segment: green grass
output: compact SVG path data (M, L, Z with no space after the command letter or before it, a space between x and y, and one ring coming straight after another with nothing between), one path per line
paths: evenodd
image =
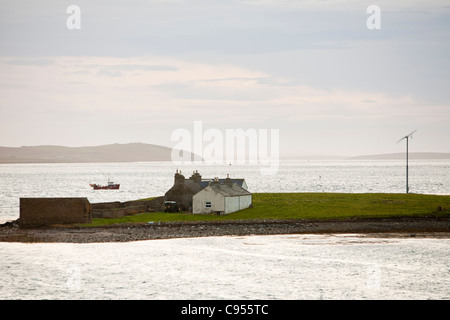
M227 215L220 216L214 215L198 215L183 213L166 213L160 212L139 214L116 219L93 219L92 223L84 226L97 226L118 223L137 223L177 221L196 221L229 220L239 219L243 220L262 219L313 219L323 220L357 218L419 217L429 216L444 217L450 217L450 196L411 194L368 194L330 193L254 193L253 198L253 208L247 209Z

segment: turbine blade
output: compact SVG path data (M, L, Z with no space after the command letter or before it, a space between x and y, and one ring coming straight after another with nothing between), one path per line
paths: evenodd
M413 133L417 132L417 130L414 130L414 131L403 137L395 143L398 143L404 139L406 139L410 137L412 138Z
M406 138L406 137L407 136L403 137L399 140L395 143L398 143Z

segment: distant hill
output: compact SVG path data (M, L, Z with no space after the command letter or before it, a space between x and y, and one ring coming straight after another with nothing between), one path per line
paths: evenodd
M56 146L52 145L34 146L10 147L0 147L0 163L79 163L102 162L134 162L165 161L171 161L172 148L157 145L140 143L131 143L127 144L113 144L96 146L74 147ZM405 159L405 153L392 153L390 154L362 155L348 158L342 157L300 157L294 159L314 159L318 158L323 159L376 160L388 160ZM409 159L450 159L450 153L409 153Z
M364 155L349 158L347 159L354 160L389 160L406 159L406 153L391 153L389 154ZM450 153L415 152L410 152L408 155L409 159L414 160L448 159L450 159Z
M96 146L76 147L54 146L33 146L11 147L0 147L0 163L78 163L101 162L124 162L157 161L171 161L171 155L172 149L168 147L141 143L131 143L127 144L115 144Z

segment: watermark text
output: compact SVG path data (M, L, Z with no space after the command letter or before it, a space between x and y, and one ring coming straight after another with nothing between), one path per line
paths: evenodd
M191 163L198 164L202 163L211 164L244 164L257 165L261 166L260 170L263 175L273 175L278 172L279 164L279 130L277 129L239 129L226 129L225 133L219 129L211 128L203 131L203 121L195 121L192 132L186 129L180 128L173 131L171 136L171 140L177 142L172 152L171 157L172 162L183 164L187 164Z
M79 6L77 5L71 5L67 7L66 12L66 13L71 15L67 17L66 21L66 25L69 30L77 30L81 29L81 11Z
M367 18L366 23L367 28L370 30L377 30L381 29L381 10L379 6L377 5L370 5L369 7L368 5L366 12L371 15Z

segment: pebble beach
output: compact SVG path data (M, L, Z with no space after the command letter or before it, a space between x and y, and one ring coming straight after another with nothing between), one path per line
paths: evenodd
M0 227L0 242L20 242L31 243L54 242L77 243L110 242L124 242L145 240L218 236L270 235L281 234L321 234L346 233L369 234L373 236L388 236L392 235L414 237L439 237L450 238L450 218L390 218L388 219L355 219L326 221L308 220L252 220L201 222L162 222L131 224L120 224L98 227L56 226L41 228L20 228L17 223L8 223Z

